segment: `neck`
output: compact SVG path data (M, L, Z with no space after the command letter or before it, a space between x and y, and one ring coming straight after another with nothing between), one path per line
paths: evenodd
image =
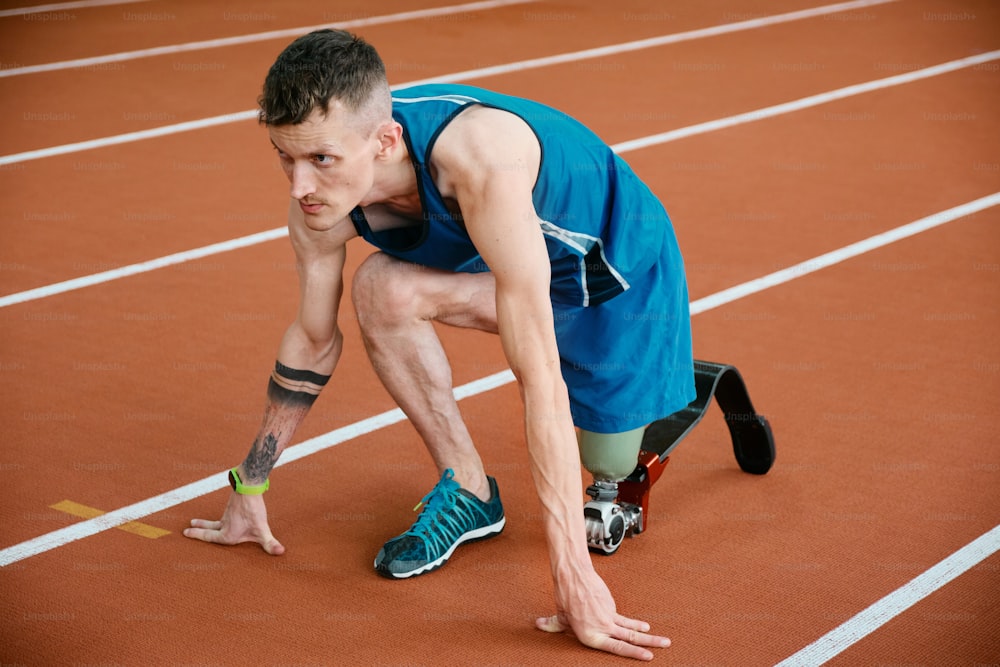
M396 150L392 151L387 159L378 163L372 190L368 197L361 205L383 204L393 208L409 208L410 204L415 201L419 202L419 198L416 177L405 143L400 141Z

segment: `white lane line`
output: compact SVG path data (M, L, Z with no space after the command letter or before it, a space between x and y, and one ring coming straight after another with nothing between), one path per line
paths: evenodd
M0 568L13 563L121 525L191 500L228 486L228 473L221 472L151 498L57 530L0 551ZM307 455L336 445L404 420L405 416L400 409L394 409L330 432L286 449L275 467L281 466Z
M69 10L124 4L134 4L144 2L148 2L150 0L78 0L69 2L55 3L0 10L0 18L14 16L21 16L34 14L59 12ZM34 19L24 19L27 21L34 21Z
M818 667L859 641L909 608L1000 550L1000 524L933 566L906 584L887 595L833 630L779 663L775 667Z
M706 122L630 141L619 143L612 147L617 150L635 150L692 136L793 112L889 87L913 82L985 63L1000 58L1000 49L897 75L853 85L721 119Z
M14 154L4 156L0 156L0 165L5 165L91 150L186 132L257 118L257 110L250 110L190 121L117 135Z
M670 132L620 143L611 146L618 154L763 119L859 94L942 74L1000 57L1000 50L907 73L852 86L782 104L678 129ZM167 258L160 258L40 287L0 297L0 308L66 292L151 270L177 262L158 263ZM205 251L212 248L216 252L222 252L252 244L244 239L255 239L259 242L275 239L287 234L286 228L277 228L250 236L184 252L192 254L191 258L199 258L214 253ZM180 257L186 253L179 253L168 257Z
M841 262L859 255L1000 204L1000 192L998 192L889 230L767 275L721 291L693 302L691 306L691 313L696 314L742 298Z
M294 38L317 29L326 28L354 29L362 27L429 18L491 9L511 5L532 3L539 0L484 0L477 2L424 9L316 25L276 30L237 36L149 48L111 54L0 70L0 78L70 69L96 66L105 64L178 53L233 46L270 40Z
M17 293L0 298L0 308L86 287L150 271L257 244L287 236L287 227L281 227L165 256L150 260L113 269Z
M751 29L843 11L847 9L897 1L893 0L860 0L856 2L843 3L729 24L724 24L696 30L616 45L458 72L431 78L407 82L393 86L394 90L427 83L457 82L482 78L631 51ZM0 166L72 153L214 126L256 118L257 110L253 109L139 131L28 151L20 153L0 156ZM0 70L1 77L13 70Z
M893 2L898 0L857 0L828 5L698 29L614 45L531 59L509 64L487 67L411 82L407 85L461 81L471 78L480 78L569 63L584 59L596 58L722 35L776 25Z
M693 315L705 312L873 250L999 204L999 192L926 217L762 278L745 283L692 302L691 311ZM193 483L92 519L82 521L13 546L0 550L0 568L128 522L137 520L228 486L226 473L218 473ZM286 464L404 420L403 412L397 408L289 447L282 454L277 466ZM454 389L457 400L486 392L514 381L513 373L507 370L474 381Z

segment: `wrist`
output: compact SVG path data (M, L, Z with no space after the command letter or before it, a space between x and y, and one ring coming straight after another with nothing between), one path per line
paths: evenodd
M244 484L239 474L238 468L234 467L229 472L229 482L232 489L237 493L241 495L261 495L269 489L269 479L265 479L262 484L252 485L248 485Z
M578 573L593 569L593 562L586 541L586 533L582 526L578 530L574 530L575 526L569 525L548 530L547 540L552 574L557 577L565 576L570 578L575 577Z

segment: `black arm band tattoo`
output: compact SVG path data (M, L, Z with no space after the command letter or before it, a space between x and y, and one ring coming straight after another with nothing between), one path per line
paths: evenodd
M277 361L268 384L268 396L272 400L303 406L312 406L322 389L327 383L331 376L318 374L312 371L294 369L286 366Z
M275 373L280 375L284 378L291 382L303 382L316 385L321 388L326 385L331 376L329 375L323 375L307 370L299 370L288 367L276 360L275 365Z

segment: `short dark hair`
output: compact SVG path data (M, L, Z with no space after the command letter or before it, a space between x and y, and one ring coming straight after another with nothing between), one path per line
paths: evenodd
M372 99L373 95L380 95L388 101L389 95L384 63L376 50L362 39L346 31L321 29L299 37L281 52L265 77L262 93L258 99L260 124L275 126L301 123L317 108L326 113L332 99L340 100L353 113L362 110Z

